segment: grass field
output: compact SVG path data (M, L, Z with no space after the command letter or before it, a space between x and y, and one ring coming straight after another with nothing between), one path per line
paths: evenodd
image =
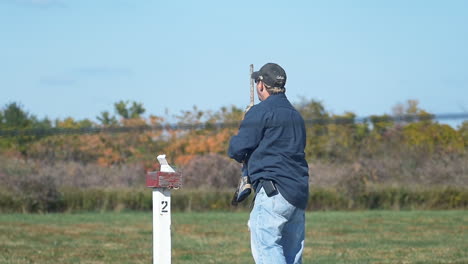
M306 245L304 256L304 263L468 263L468 211L364 211L362 212L322 212L308 213ZM24 264L31 263L151 263L152 245L151 213L134 212L116 213L50 214L45 215L17 214L0 214L0 263ZM253 263L250 253L249 242L249 235L246 225L249 213L174 213L172 222L173 240L173 263Z

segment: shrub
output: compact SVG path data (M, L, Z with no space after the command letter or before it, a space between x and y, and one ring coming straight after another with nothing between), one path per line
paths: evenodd
M452 188L414 190L403 188L380 188L366 191L356 196L354 200L349 199L341 192L334 189L311 189L307 211L326 210L363 210L367 209L388 210L425 210L468 209L468 190ZM0 191L0 212L52 212L109 211L134 210L148 211L152 210L152 197L150 189L132 189L66 189L60 190L63 194L58 207L54 200L44 201L41 210L29 204L29 200L19 199L10 192ZM184 189L172 192L172 211L243 211L250 210L252 195L237 207L231 207L230 202L233 194L231 190L208 191Z
M198 156L194 158L186 165L182 168L183 178L183 183L184 187L193 188L213 188L217 189L234 188L237 186L241 173L241 167L238 163L218 154L207 154L209 155Z
M18 160L16 160L7 164L2 164L0 174L0 182L4 189L4 194L11 194L13 198L10 199L4 198L5 199L2 203L10 202L14 205L20 202L23 212L44 212L61 210L60 209L63 205L62 196L58 189L54 178L48 175L39 173L36 167L26 162Z

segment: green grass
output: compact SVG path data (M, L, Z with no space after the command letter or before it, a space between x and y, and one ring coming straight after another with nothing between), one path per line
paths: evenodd
M468 211L364 211L362 212L316 212L307 214L307 228L306 247L304 253L304 263L468 263ZM46 214L0 214L0 263L24 264L30 263L151 263L152 251L152 241L151 212L125 212L118 213ZM249 236L246 224L249 213L218 213L175 213L172 220L173 242L173 263L253 263L250 253Z

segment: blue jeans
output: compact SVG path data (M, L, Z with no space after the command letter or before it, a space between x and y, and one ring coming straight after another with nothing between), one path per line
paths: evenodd
M251 244L252 254L256 264L282 264L291 263L298 264L302 263L302 254L304 246L305 226L305 211L292 205L279 193L273 197L268 197L262 187L256 197L254 207L251 212L248 224L251 235Z

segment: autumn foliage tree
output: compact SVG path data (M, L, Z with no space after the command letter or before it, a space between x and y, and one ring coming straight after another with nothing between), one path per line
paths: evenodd
M188 125L194 127L194 129L181 129L169 130L170 138L167 140L171 143L164 149L166 153L170 153L171 157L176 157L174 162L182 166L198 155L209 154L221 154L225 155L230 137L236 132L243 114L242 110L234 106L230 108L223 107L219 112L203 112L194 107L192 111L184 111L178 117L178 125L182 128Z
M151 127L155 127L164 120L160 117L151 115L147 120L141 116L146 111L141 104L134 102L131 104L128 102L120 101L114 105L119 120L107 112L103 112L98 118L101 122L100 126L88 120L76 121L72 118L67 118L63 120L57 120L55 124L55 128L75 129L120 127L125 128L124 132L114 133L102 132L96 133L61 134L47 137L31 144L29 151L31 157L39 159L44 159L51 162L63 160L90 163L96 162L103 166L107 166L123 164L129 162L144 161L150 158L151 153L156 153L157 149L160 148L163 141L159 139L162 130L150 130L145 128Z

